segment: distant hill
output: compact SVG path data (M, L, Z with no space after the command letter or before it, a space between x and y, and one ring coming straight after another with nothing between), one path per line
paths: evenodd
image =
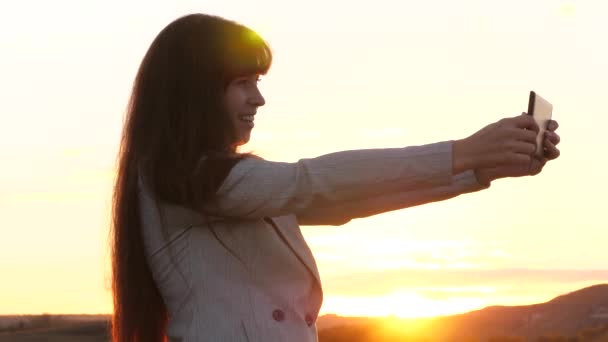
M607 337L601 341L608 341L608 284L593 286L560 296L546 303L522 306L494 306L464 314L420 320L399 320L401 328L399 332L400 336L414 336L430 341L486 341L492 337L503 336L519 337L521 340L536 341L543 336L552 336L579 337L576 341L594 341L601 336ZM384 319L341 317L333 315L319 317L318 324L321 335L332 333L345 327L355 327L359 330L366 326L372 329L379 329L383 324Z
M53 315L45 314L41 315L0 316L0 342L107 342L110 340L109 335L109 315Z
M558 297L546 303L523 306L496 306L460 315L438 319L437 322L441 324L444 331L449 331L451 335L464 335L463 331L475 331L481 333L482 338L497 334L521 336L530 339L536 339L541 335L552 334L566 336L575 336L579 332L587 328L608 323L608 284L589 287Z

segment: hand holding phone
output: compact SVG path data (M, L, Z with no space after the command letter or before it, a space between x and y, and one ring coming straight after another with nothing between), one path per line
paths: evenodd
M539 127L536 144L537 148L535 153L537 157L542 158L544 154L543 143L544 134L547 128L548 123L552 117L552 111L553 107L552 104L533 91L530 92L528 107L528 115L531 115L535 120Z

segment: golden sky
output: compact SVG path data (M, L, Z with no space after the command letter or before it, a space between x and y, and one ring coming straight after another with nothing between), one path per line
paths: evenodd
M498 181L488 190L447 201L354 221L340 227L303 227L303 231L317 259L326 292L322 312L349 315L376 315L423 316L466 311L488 305L535 303L588 285L608 282L608 226L606 212L608 149L604 131L608 124L608 89L607 3L601 0L575 1L529 0L325 1L234 0L210 1L54 1L41 1L0 3L0 244L0 313L102 313L110 311L107 236L113 171L125 106L137 67L153 38L170 21L189 12L208 12L241 22L260 32L270 42L275 56L273 68L260 85L268 103L259 111L251 143L244 148L272 160L292 161L344 149L405 146L466 137L486 124L526 111L528 91L534 90L554 104L554 117L560 124L562 157L534 178Z

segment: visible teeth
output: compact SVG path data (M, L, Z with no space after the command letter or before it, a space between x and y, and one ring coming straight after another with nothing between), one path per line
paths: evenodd
M246 116L241 116L240 119L242 121L249 122L253 122L254 120L254 115L244 115Z

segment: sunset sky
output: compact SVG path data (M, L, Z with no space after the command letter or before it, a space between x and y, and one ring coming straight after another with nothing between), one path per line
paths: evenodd
M560 124L562 156L536 177L495 181L491 189L446 201L353 221L341 227L303 227L303 232L317 260L326 294L321 314L423 316L462 312L494 304L513 305L536 303L593 284L608 283L608 181L608 142L605 131L608 126L608 2L600 0L578 1L526 0L322 1L237 0L175 1L39 1L4 2L0 3L0 314L53 313L110 313L108 227L115 162L124 114L134 75L147 48L159 31L175 18L193 12L212 13L244 23L260 33L273 48L274 65L259 84L268 104L259 110L251 143L243 148L271 160L290 161L345 149L407 146L466 137L487 124L526 111L529 90L535 90L554 105L554 117Z

